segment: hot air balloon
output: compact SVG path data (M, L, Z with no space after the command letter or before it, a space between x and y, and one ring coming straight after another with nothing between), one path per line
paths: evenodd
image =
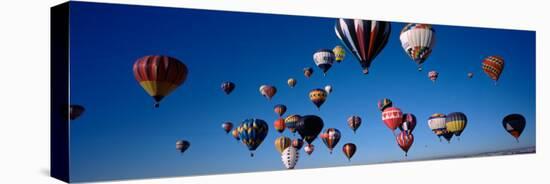
M429 117L428 122L429 127L439 138L441 142L442 130L446 130L446 114L436 113Z
M74 120L78 118L84 113L85 109L83 106L74 104L69 106L69 116L70 120Z
M328 128L325 132L320 135L320 137L329 150L330 154L332 154L332 151L339 141L341 137L341 134L339 130L334 128Z
M251 157L253 157L254 156L253 151L257 149L258 146L262 143L268 132L268 126L267 124L264 120L251 118L243 121L239 127L237 127L237 130L242 143L246 145L251 153Z
M387 98L384 98L378 101L378 109L383 112L386 108L391 107L392 107L392 102L391 100Z
M335 61L339 63L344 60L345 56L345 50L339 45L336 46L332 49L334 50L332 50L335 55Z
M445 129L446 130L440 130L441 134L440 132L441 136L443 136L448 142L449 144L451 140L451 138L452 138L454 134L451 132Z
M472 72L468 72L467 75L468 79L474 78L473 77L474 74Z
M299 150L300 149L303 147L304 141L301 139L293 139L292 142L291 146Z
M414 137L413 134L411 134L404 132L402 132L397 135L396 139L399 146L405 153L405 157L407 157L408 152L414 141Z
M224 82L221 85L222 90L228 95L234 90L235 86L236 85L232 82L228 81Z
M172 92L186 80L188 72L187 66L175 58L167 56L152 55L150 56L145 56L138 59L133 66L133 71L135 78L147 93L152 96L155 102L155 107L158 107L161 100Z
M190 146L190 142L189 142L185 140L178 140L176 143L176 148L179 152L183 154Z
M340 19L336 21L335 29L336 35L355 56L358 59L364 74L368 74L370 66L374 59L382 50L386 46L391 30L391 24L388 22L353 19Z
M296 114L292 115L291 115L286 118L285 119L285 126L293 133L297 132L296 131L296 127L299 122L301 118L301 116Z
M262 96L266 97L269 100L271 100L274 95L276 94L277 90L274 86L268 85L261 85L259 89L260 92Z
M310 78L313 73L313 69L311 67L307 67L303 69L304 75L306 78Z
M326 85L324 88L324 90L328 93L326 94L330 94L332 91L332 86L330 85Z
M505 65L504 60L502 57L498 56L488 56L490 57L486 57L482 62L482 68L485 73L493 80L495 81L495 85L496 85L504 68Z
M275 147L276 148L278 152L282 154L285 149L291 146L291 140L290 138L283 136L281 136L277 138L274 143Z
M465 114L461 112L452 112L454 113L449 113L446 117L446 129L452 133L456 136L458 140L460 140L460 136L461 134L464 130L467 124L467 118Z
M320 110L321 105L326 101L327 97L327 92L323 89L314 89L309 92L309 96L310 100L314 103L316 107Z
M342 147L343 152L348 159L349 162L355 153L356 151L356 145L352 143L346 143L343 147L343 149Z
M233 124L230 122L224 122L223 124L222 122L222 127L226 133L229 133L233 127Z
M238 130L236 128L232 130L232 135L238 142L240 139L240 138Z
M399 127L400 130L406 132L410 134L414 129L416 125L416 117L411 113L407 113L403 114L403 121L401 125Z
M322 119L319 117L315 115L306 115L301 118L299 122L296 126L298 132L304 141L310 144L315 140L323 128L324 124Z
M304 151L309 155L311 155L313 153L314 149L314 145L310 144L309 144L304 147Z
M298 161L299 157L299 150L293 147L288 147L282 152L281 157L283 163L287 169L294 169L295 166Z
M382 119L384 123L389 129L393 131L398 128L401 124L403 120L403 115L402 111L398 108L394 107L388 107L390 108L386 108L382 113Z
M357 129L358 129L362 122L362 119L358 116L350 116L347 120L348 125L353 131L355 133Z
M436 83L435 82L438 77L439 73L436 71L433 70L429 72L428 75L429 79L433 81L432 82Z
M285 112L286 112L287 108L285 105L281 104L278 104L274 106L274 112L279 115L280 118Z
M276 130L280 133L282 133L285 129L285 120L283 118L279 118L274 122L274 126Z
M331 67L335 59L335 55L334 54L331 50L327 49L321 49L317 51L316 51L313 56L313 59L316 65L322 70L324 75L326 75L326 73Z
M526 120L525 119L522 115L518 114L509 114L503 119L502 124L505 130L515 138L517 142L519 142L519 138L522 133L524 129L526 124Z
M289 78L287 81L287 83L291 89L292 88L295 87L296 83L297 83L296 79L292 78Z
M400 34L400 39L402 46L405 51L409 56L418 66L418 70L421 71L422 69L422 65L427 58L428 58L432 51L433 47L435 43L435 31L431 25L427 24L420 24L412 23L406 25L402 30Z

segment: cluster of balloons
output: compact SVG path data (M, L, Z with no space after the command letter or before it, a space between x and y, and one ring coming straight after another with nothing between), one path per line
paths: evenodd
M400 133L396 135L396 140L398 145L405 153L405 158L408 154L408 152L414 141L414 137L412 133L416 125L416 118L414 114L410 113L404 113L398 108L393 106L393 102L387 98L382 98L378 103L378 107L382 114L382 119L385 125L395 134L395 130L398 129L400 130Z
M464 130L467 124L467 118L465 114L461 112L454 112L447 115L440 113L436 113L432 115L428 118L428 125L431 130L439 137L441 142L441 137L443 137L450 143L452 136L456 136L458 140L460 140L460 136Z

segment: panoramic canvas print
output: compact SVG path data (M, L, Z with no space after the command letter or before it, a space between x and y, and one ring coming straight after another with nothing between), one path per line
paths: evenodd
M496 29L359 19L315 17L176 8L69 2L66 10L67 65L54 69L68 73L67 119L66 172L71 182L160 177L170 177L331 167L453 158L536 153L535 88L535 31ZM52 140L52 149L65 146ZM52 59L52 66L60 62Z

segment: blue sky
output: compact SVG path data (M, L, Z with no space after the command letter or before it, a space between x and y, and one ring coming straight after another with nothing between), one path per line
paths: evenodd
M423 72L417 72L415 63L404 53L399 40L399 31L406 24L392 23L392 32L387 45L374 61L368 75L363 75L358 62L349 52L342 63L333 65L324 78L312 59L312 55L316 50L341 44L334 32L335 19L166 8L79 3L72 2L70 31L71 37L71 103L84 105L87 111L81 118L71 123L71 176L77 181L243 172L285 169L272 142L280 135L271 124L277 117L272 107L280 102L288 106L287 114L317 115L323 118L326 127L338 128L343 135L332 156L319 138L314 143L316 150L310 157L302 151L296 169L361 164L400 160L405 157L392 134L381 120L381 115L376 106L378 100L385 97L392 99L394 105L417 116L417 126L414 132L415 140L407 159L418 159L535 146L535 32L444 26L435 25L437 41L432 54L425 63ZM152 100L133 78L132 65L138 57L154 54L167 55L181 59L189 68L188 78L183 85L162 101L159 109L154 109ZM250 157L245 145L237 142L220 128L223 121L231 121L238 125L244 118L261 118L269 123L270 129L267 137L257 150L254 159ZM434 113L448 113L456 111L464 112L468 117L468 125L458 142L454 137L451 144L440 142L427 126L427 118ZM488 55L499 55L505 58L506 66L497 87L481 70L481 60ZM525 115L528 124L518 143L501 127L502 118L511 112ZM319 112L309 100L308 91L314 88L321 88L328 84L333 85L333 91ZM267 101L257 90L261 84L271 84L279 89L272 101ZM354 136L345 119L352 115L359 115L364 122ZM340 148L348 142L354 142L359 149L349 163ZM191 141L191 147L181 156L175 149L175 142L178 138ZM236 82L236 88L230 96L224 95L219 85L226 80ZM441 73L435 85L428 79L427 72L433 69ZM303 67L315 67L315 74L309 79L303 77ZM285 83L290 76L298 80L297 85L292 89ZM474 73L474 79L467 80L466 74L470 71ZM292 134L285 130L284 135L293 138Z

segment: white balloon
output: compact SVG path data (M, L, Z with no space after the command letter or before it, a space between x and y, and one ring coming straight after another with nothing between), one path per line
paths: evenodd
M330 85L326 85L324 88L327 93L330 94L332 91L332 86Z
M283 151L281 157L283 163L287 169L293 169L298 161L299 157L299 153L297 149L291 146L290 146Z

